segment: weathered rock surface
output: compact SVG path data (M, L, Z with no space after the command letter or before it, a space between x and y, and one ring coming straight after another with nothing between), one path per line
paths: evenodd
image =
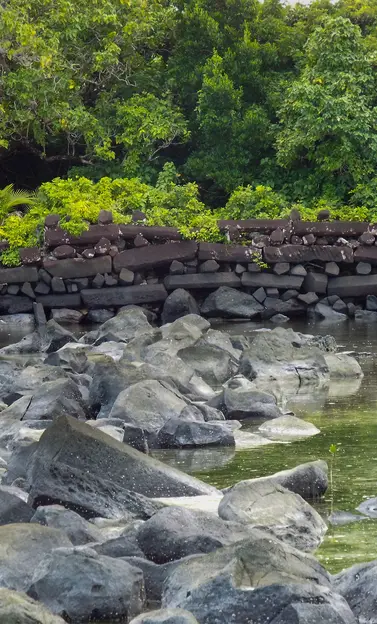
M145 613L137 617L130 622L130 624L198 624L198 622L194 616L190 612L180 609L169 608L167 609L162 609Z
M302 438L312 436L321 432L313 424L292 415L283 415L269 422L263 423L258 429L262 434L271 439L287 440L297 438Z
M29 596L42 602L53 612L73 622L96 620L126 619L131 618L142 611L145 600L144 585L142 572L138 569L121 560L98 555L92 551L69 548L60 548L50 553L36 566L28 591Z
M0 586L19 591L25 591L29 586L35 567L53 550L60 547L70 547L71 543L68 537L62 531L34 524L9 524L0 527Z
M240 482L228 490L220 502L218 512L220 517L229 521L245 523L266 528L272 532L275 536L303 551L311 551L316 549L321 542L327 530L325 523L316 511L298 495L278 485L271 480L251 481Z
M253 296L247 294L226 286L222 286L208 296L203 303L201 307L202 314L208 317L235 318L241 318L250 319L258 315L264 308Z
M4 588L0 588L0 620L1 624L64 624L64 620L58 616L54 615L42 604L35 601L25 594Z
M282 413L276 404L276 400L274 396L265 392L258 391L248 380L240 376L236 376L226 384L222 395L216 397L213 401L224 413L228 419L242 420L247 418L264 419L272 419L279 418Z
M199 306L192 295L187 291L181 288L179 288L170 293L164 303L161 318L163 324L170 323L188 314L200 314Z
M31 506L30 506L16 495L6 490L5 488L0 486L0 525L3 525L15 523L25 523L29 522L34 512Z
M152 330L152 328L148 321L146 316L142 309L134 306L130 309L125 309L114 317L108 320L100 327L95 344L97 345L105 342L114 341L127 342L139 335L147 333Z
M61 417L44 432L34 454L28 477L28 483L30 487L30 501L34 506L52 503L60 503L87 516L120 517L130 508L130 503L136 499L135 508L144 510L143 498L133 496L138 493L148 497L208 494L217 491L196 479L173 469L92 427L68 417Z
M246 538L251 530L248 526L237 522L230 522L222 520L212 513L186 509L182 507L168 507L159 511L141 526L137 534L138 543L147 558L157 563L164 563L194 554L207 553L222 547Z
M157 444L162 448L190 448L204 446L234 446L235 442L233 434L221 423L186 421L179 419L169 419L159 431L157 437Z
M369 563L361 563L343 571L334 577L333 582L335 590L341 594L347 601L356 617L361 624L377 624L377 561L373 561Z
M66 533L73 545L81 545L101 540L102 534L94 525L88 522L78 514L71 510L59 505L51 505L47 506L41 506L36 510L32 510L33 514L30 520L31 523L35 523L53 528L60 529Z

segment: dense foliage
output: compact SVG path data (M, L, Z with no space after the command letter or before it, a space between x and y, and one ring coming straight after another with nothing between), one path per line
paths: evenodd
M212 240L219 238L216 217L280 216L288 213L292 205L300 208L304 216L313 217L320 208L329 207L335 217L376 219L377 213L377 0L316 0L309 6L286 6L276 0L124 0L9 0L0 4L0 164L26 154L46 166L45 180L49 179L47 163L59 163L70 178L44 183L27 213L0 214L0 236L7 238L11 247L2 260L16 262L16 248L37 241L45 213L59 212L66 228L75 233L94 220L101 208L113 207L117 219L127 220L133 207L144 208L150 223L178 225L185 236L196 236ZM22 173L7 172L6 181L22 186Z

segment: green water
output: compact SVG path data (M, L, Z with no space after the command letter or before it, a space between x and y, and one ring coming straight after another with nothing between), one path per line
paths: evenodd
M345 351L355 351L365 374L360 384L351 382L331 386L329 390L318 392L312 391L288 398L285 405L301 417L313 423L321 430L321 434L305 440L286 444L275 444L223 455L219 454L216 468L216 457L204 450L190 456L190 461L185 460L185 453L179 452L179 458L167 454L163 460L179 465L200 478L220 488L228 486L240 480L267 475L309 461L322 458L331 463L330 444L340 445L332 466L333 486L321 502L315 506L325 519L334 511L344 511L356 513L356 507L365 499L377 496L377 327L347 322L342 326L328 326L318 325L314 327L293 325L293 328L308 333L332 333ZM330 526L326 538L316 555L330 572L336 572L355 563L377 558L377 520L367 519L344 526ZM231 328L232 333L240 333L248 328L239 326Z

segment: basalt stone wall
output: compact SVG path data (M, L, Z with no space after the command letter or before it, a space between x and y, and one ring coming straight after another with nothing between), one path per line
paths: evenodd
M112 222L111 212L102 211L98 223L79 236L68 235L59 225L59 218L53 214L46 218L44 247L22 249L22 266L14 268L0 267L0 315L33 311L33 303L42 304L48 314L51 309L62 308L85 309L115 309L130 304L145 305L158 312L171 292L179 288L189 291L200 305L211 292L225 286L253 295L258 305L252 315L268 318L280 313L290 316L304 314L319 301L339 312L352 316L362 309L377 310L377 228L366 223L346 222L304 222L300 220L264 220L222 221L218 224L228 240L226 244L183 241L177 229L143 225L143 215L138 213L132 225L119 225Z

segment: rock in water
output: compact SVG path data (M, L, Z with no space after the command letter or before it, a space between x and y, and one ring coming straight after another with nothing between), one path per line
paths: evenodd
M334 587L347 601L359 622L364 624L377 624L377 560L368 563L364 563L356 565L342 572L334 577Z
M177 419L170 419L159 431L157 437L158 446L162 448L188 448L210 446L235 446L235 440L233 434L221 423L200 422L188 421Z
M30 488L30 500L34 506L63 501L64 505L89 517L95 516L114 517L122 516L129 507L129 503L136 498L135 508L147 508L139 494L149 497L178 496L206 494L217 492L215 488L168 466L120 442L97 429L65 416L58 419L44 432L34 454L28 477L28 484ZM151 500L149 507L152 511L153 505Z
M49 506L40 506L34 513L30 521L32 523L37 523L44 526L60 529L66 533L73 545L81 545L102 540L102 533L92 524L88 522L78 514L59 505L51 505Z
M194 314L199 315L200 313L198 305L192 295L188 291L179 288L173 291L167 298L164 303L161 319L163 324L170 323L180 318L189 314Z
M36 566L53 550L60 547L72 547L71 542L64 532L59 530L34 524L23 524L11 524L0 527L0 586L19 591L25 591L29 585Z
M259 430L262 434L271 439L279 439L283 440L295 438L302 438L319 434L320 432L313 424L292 415L285 415L263 424L259 427Z
M72 622L87 622L93 620L129 619L141 612L145 601L145 594L143 576L142 571L121 560L98 555L92 551L81 551L77 549L60 548L48 555L44 559L35 569L31 583L28 589L28 595L42 602L53 612Z
M162 509L140 527L137 534L137 538L139 545L148 559L161 564L194 554L201 553L207 553L230 544L247 538L251 530L247 525L234 522L228 522L219 518L213 513L188 509L173 506Z
M0 587L0 624L64 624L64 620L58 616L54 615L43 605L34 601L34 600L25 594Z
M242 522L265 528L272 532L275 536L303 551L311 551L316 549L321 542L327 530L327 526L317 512L305 501L298 495L276 484L272 480L246 481L240 482L228 490L220 502L218 512L220 517L227 521Z
M112 341L119 342L127 342L139 335L152 331L152 327L148 321L146 315L142 309L135 306L131 309L125 309L116 316L103 323L98 332L97 338L95 342L96 345L106 342Z
M226 286L222 286L208 296L205 300L201 308L202 314L209 317L234 318L241 318L250 319L260 314L265 308L251 295Z
M142 614L130 622L130 624L198 624L198 622L194 616L190 612L180 609L160 609L162 610L153 611Z
M253 483L267 481L269 480L299 495L306 500L311 500L316 499L324 495L328 487L328 466L323 460L318 460L300 465L292 469L279 472L267 477L245 481L244 483Z

